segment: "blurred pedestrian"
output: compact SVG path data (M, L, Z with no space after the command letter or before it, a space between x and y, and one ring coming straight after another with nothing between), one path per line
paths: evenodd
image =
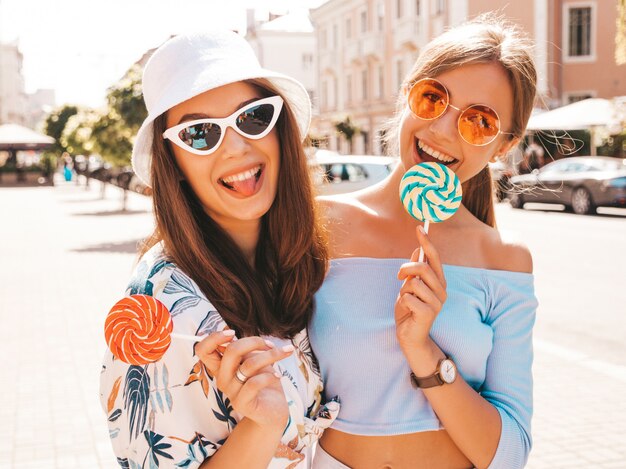
M73 162L71 156L66 152L64 152L62 156L63 164L63 173L64 179L68 182L72 180L73 170Z
M310 119L310 102L306 91L299 82L261 67L247 41L231 31L214 31L203 34L178 36L163 44L150 59L143 74L144 97L149 114L138 133L132 156L134 172L152 188L156 229L144 248L127 293L152 296L168 307L176 333L209 336L197 344L175 338L161 360L144 366L129 365L107 353L101 375L101 400L107 416L114 451L121 467L193 467L262 468L306 467L310 461L310 449L327 419L313 420L320 407L322 385L305 330L313 307L313 295L322 282L327 264L326 247L314 214L314 201L301 139L306 135Z
M544 150L542 146L533 141L531 141L524 151L524 155L522 160L519 164L518 169L519 174L525 174L532 173L534 170L539 169L545 164L544 157Z
M387 178L374 187L349 194L321 198L330 231L331 265L326 279L316 297L316 310L309 329L312 346L318 358L327 393L338 396L343 406L337 420L322 436L313 465L320 468L407 467L483 467L512 469L524 467L531 447L530 420L532 412L532 350L531 335L537 303L534 294L531 255L525 246L506 241L496 229L491 182L488 163L504 156L520 142L532 109L536 88L536 73L532 58L532 47L514 27L488 15L449 30L425 46L399 92L398 113L387 144L399 147L400 163ZM406 212L397 194L401 178L410 167L423 162L439 163L454 171L463 184L463 204L451 219L431 225L430 234ZM417 262L420 249L425 253L426 262Z

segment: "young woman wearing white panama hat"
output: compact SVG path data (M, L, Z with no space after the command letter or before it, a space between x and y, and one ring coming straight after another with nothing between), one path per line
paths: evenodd
M157 49L146 66L143 78L144 99L149 113L136 138L132 159L134 171L152 187L156 229L145 245L126 294L153 295L170 310L175 332L208 337L198 343L174 339L162 359L144 366L128 365L106 353L101 376L101 401L107 416L114 451L121 467L193 467L290 468L310 466L310 447L338 412L337 403L321 406L322 385L305 330L313 308L313 295L323 281L328 261L325 243L317 221L306 159L301 142L309 127L311 103L303 86L289 77L261 68L250 46L236 34L225 30L206 33L174 37Z

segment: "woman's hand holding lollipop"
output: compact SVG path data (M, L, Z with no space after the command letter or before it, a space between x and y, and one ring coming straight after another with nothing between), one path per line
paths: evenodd
M247 337L237 341L234 330L226 329L204 336L197 336L173 333L173 323L168 309L156 298L146 295L132 295L117 302L110 311L105 321L105 338L110 349L116 358L132 365L146 365L160 360L170 347L172 338L196 342L195 352L216 380L217 387L229 398L234 409L251 420L262 426L274 426L282 431L288 421L288 408L280 381L281 375L272 365L289 356L295 349L290 345L277 349L273 343L258 337Z
M433 345L430 335L432 325L446 300L446 282L438 252L428 238L427 233L430 222L441 222L452 216L461 204L462 194L461 184L455 173L439 163L422 163L411 168L403 176L400 186L400 195L403 205L409 214L418 220L424 222L424 227L417 227L417 236L420 247L414 251L409 262L404 264L398 272L398 278L404 281L399 293L395 307L396 333L401 347L407 356L417 350L422 350ZM425 255L427 262L423 262Z

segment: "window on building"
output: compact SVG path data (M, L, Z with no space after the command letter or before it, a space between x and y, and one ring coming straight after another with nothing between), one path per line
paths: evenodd
M381 64L378 68L378 97L381 98L384 96L384 68Z
M348 103L352 103L352 77L349 73L346 77L346 99Z
M367 20L367 11L365 10L363 11L362 11L360 15L361 29L361 33L366 33L368 29Z
M311 53L303 53L302 56L302 66L303 70L309 70L313 68L313 54Z
M349 19L346 19L346 38L350 39L352 35L352 27L351 18L347 18Z
M322 110L324 110L328 109L328 97L329 93L328 86L328 81L324 80L322 83L321 94L321 104Z
M333 80L333 105L335 109L338 107L338 80L339 79L335 78Z
M370 152L370 148L369 133L366 131L361 130L361 134L363 139L363 153L365 154L369 154Z
M385 9L384 2L383 4L382 2L378 4L377 9L377 20L378 30L381 31L384 29L384 21Z
M338 26L339 25L335 24L333 26L333 35L332 42L334 50L336 50L338 46L338 41L339 37Z
M403 0L396 0L396 18L401 18L403 14Z
M436 0L435 3L435 13L438 15L444 14L445 13L446 5L446 0Z
M568 19L569 24L568 29L569 38L568 45L568 55L571 57L582 57L591 55L592 25L592 7L573 7L569 8Z
M364 101L368 99L368 70L366 69L361 72L362 98Z
M324 29L320 29L319 36L320 49L326 49L327 47L327 31L324 27Z
M421 12L421 2L420 0L416 0L415 4L416 10L416 16L420 16Z
M395 88L399 89L402 85L403 80L404 76L404 66L403 61L404 60L400 59L397 62L397 68L396 66L397 72L397 87Z

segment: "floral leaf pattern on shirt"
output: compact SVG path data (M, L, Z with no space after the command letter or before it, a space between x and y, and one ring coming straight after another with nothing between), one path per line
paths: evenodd
M225 325L224 321L217 311L213 310L208 312L204 319L200 323L196 331L196 335L205 335L222 329Z
M112 410L115 404L115 400L116 400L118 395L121 382L121 377L118 377L114 383L108 399L107 402L107 411L109 414Z
M133 366L120 361L107 352L101 374L100 400L106 414L110 437L120 467L131 469L169 467L195 469L221 447L242 417L232 406L228 398L216 388L214 379L195 354L194 347L187 342L174 340L162 360L145 366ZM149 294L158 299L170 310L175 310L174 327L177 332L192 335L203 335L229 328L220 314L192 280L166 257L161 245L155 245L138 263L126 294ZM319 435L307 429L314 423L308 417L315 414L320 405L321 383L317 367L306 339L306 330L294 336L293 343L298 352L292 355L294 362L290 364L290 380L283 379L283 386L289 406L289 419L281 440L281 446L267 468L284 469L304 466L310 453L307 449Z
M213 413L217 419L224 422L228 424L229 430L231 430L236 426L237 422L231 414L233 409L228 398L225 397L222 392L217 389L213 389L215 397L219 407L219 412L213 409Z
M170 437L173 439L179 440L187 444L187 457L184 459L176 463L175 467L187 468L193 463L201 463L208 457L214 454L218 450L218 445L210 441L201 434L196 431L194 438L190 441L183 440L175 437Z
M137 266L134 274L129 283L127 291L127 295L142 294L153 296L154 292L154 284L152 280L160 271L167 267L175 266L174 264L164 258L160 258L155 261L151 267L146 260L142 260Z
M173 445L166 443L159 443L165 437L149 430L144 431L144 435L148 443L148 452L145 457L149 459L150 467L151 469L159 467L159 461L158 456L169 459L174 459L170 454L165 451ZM144 463L142 466L146 463L144 458Z
M202 362L198 360L190 372L187 380L184 385L186 386L194 382L199 381L206 398L209 396L209 388L210 386L209 381L210 375L208 371Z
M294 450L297 448L298 442L298 437L296 437L290 441L286 444L281 443L278 447L275 453L275 458L281 458L286 459L293 462L286 467L286 469L293 469L306 457L301 453Z
M150 378L147 371L147 367L142 367L133 365L129 367L125 378L124 397L124 408L129 412L129 431L131 438L136 438L144 429L146 419L150 382Z
M314 373L319 374L320 372L319 364L314 354L307 334L303 334L300 336L299 334L293 341L297 351L303 363L302 367L305 363L308 369L309 367Z

